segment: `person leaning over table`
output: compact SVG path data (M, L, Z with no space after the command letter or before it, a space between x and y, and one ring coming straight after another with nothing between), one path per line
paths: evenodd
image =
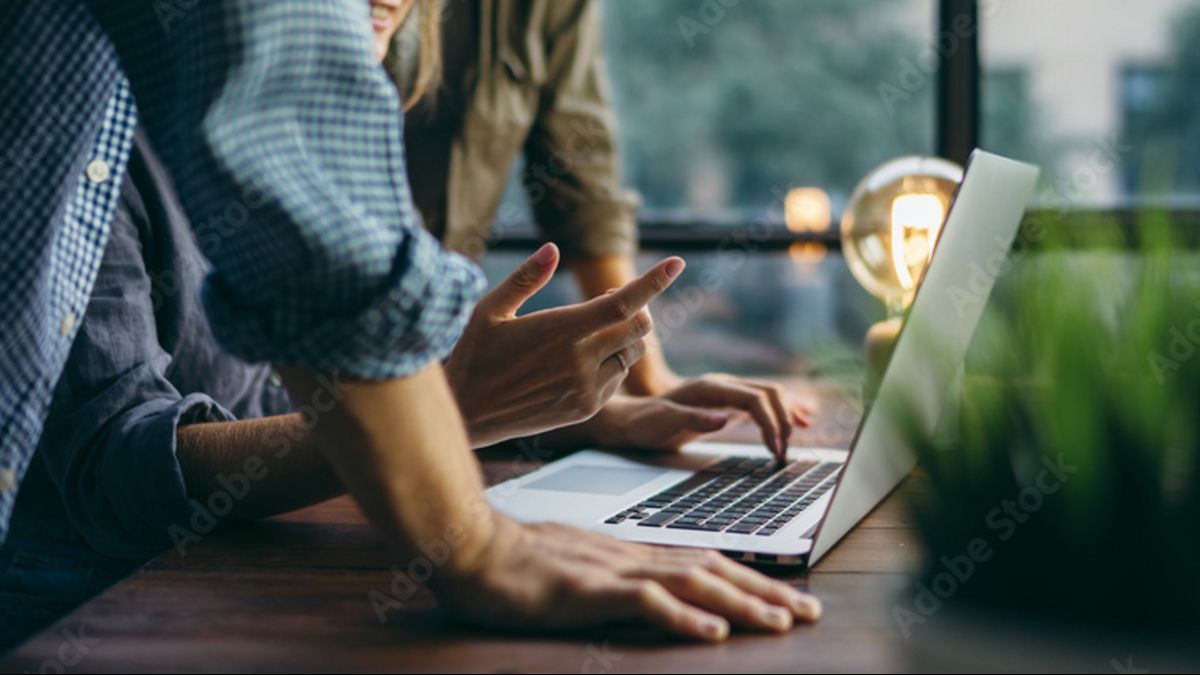
M712 553L661 549L624 543L566 527L516 524L488 509L464 425L439 363L464 324L480 283L477 269L438 247L414 226L400 157L403 152L396 95L372 60L364 9L356 2L213 2L165 19L154 2L111 4L63 0L13 0L0 8L1 144L9 151L0 206L6 216L0 231L0 340L7 354L0 369L0 533L7 537L16 494L45 429L52 391L74 347L110 235L130 264L129 231L113 227L118 194L132 153L135 118L162 149L163 165L211 265L204 283L204 309L217 342L245 362L274 362L293 400L334 400L299 437L314 465L332 472L374 523L410 555L418 542L454 533L452 554L431 582L439 598L452 612L481 624L565 629L630 618L699 638L721 639L730 622L779 629L819 611L812 599ZM588 381L586 402L572 408L577 420L593 414L623 379L624 366L607 344L636 359L644 326L639 309L678 276L683 261L671 258L615 293L569 308L499 324L548 327L557 322L578 337L546 346L544 355L570 354L569 382ZM129 443L121 460L102 453L69 458L58 490L89 490L102 507L81 517L118 526L159 517L136 498L170 488L138 483L130 462L163 465L162 444ZM255 429L201 424L227 453L198 458L212 467L238 466L236 449ZM547 261L544 252L516 274L518 285ZM159 353L150 368L171 359Z
M615 116L609 97L601 32L601 4L593 0L426 0L409 13L405 2L377 2L372 6L377 52L401 93L429 92L406 112L405 133L413 198L427 228L450 249L478 259L484 252L516 156L524 157L524 185L541 235L558 244L585 297L594 297L632 281L637 237L634 206L619 187ZM781 437L766 442L786 448L791 424L804 424L805 409L775 383L711 374L704 379L743 400L766 395L781 425ZM631 368L623 388L635 395L662 395L684 383L669 367L654 334L649 335L646 356ZM456 391L465 412L486 399L487 391Z

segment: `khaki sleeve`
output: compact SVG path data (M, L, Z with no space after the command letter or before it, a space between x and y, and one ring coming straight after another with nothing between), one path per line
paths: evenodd
M637 244L634 201L622 193L618 180L618 156L615 115L611 103L601 32L600 3L594 0L556 0L548 3L544 19L547 75L541 90L538 111L525 147L526 167L524 181L538 227L546 238L559 244L565 259L634 254Z

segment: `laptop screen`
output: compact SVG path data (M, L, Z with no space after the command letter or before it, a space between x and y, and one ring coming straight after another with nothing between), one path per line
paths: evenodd
M917 459L907 440L913 430L931 433L949 403L949 390L963 362L969 343L997 278L1003 269L1039 172L1036 167L977 150L969 160L963 180L950 207L946 222L898 337L874 402L861 421L837 487L815 536L808 564L815 563L912 471Z

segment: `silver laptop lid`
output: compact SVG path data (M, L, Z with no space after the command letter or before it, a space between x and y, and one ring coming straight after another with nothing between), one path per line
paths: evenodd
M815 537L808 561L810 566L825 554L914 468L917 458L895 413L901 408L913 417L907 424L927 433L933 430L946 406L947 393L959 368L996 279L1004 265L1039 172L1036 167L978 150L970 156L964 179L954 199L931 260L911 306L878 389L875 402L861 422L841 478Z

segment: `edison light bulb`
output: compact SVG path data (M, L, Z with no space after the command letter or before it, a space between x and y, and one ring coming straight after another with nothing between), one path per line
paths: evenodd
M954 193L963 176L963 168L949 161L932 157L904 157L886 163L867 174L854 190L842 217L841 234L844 255L855 278L866 290L884 302L891 316L899 315L911 301L934 247Z

